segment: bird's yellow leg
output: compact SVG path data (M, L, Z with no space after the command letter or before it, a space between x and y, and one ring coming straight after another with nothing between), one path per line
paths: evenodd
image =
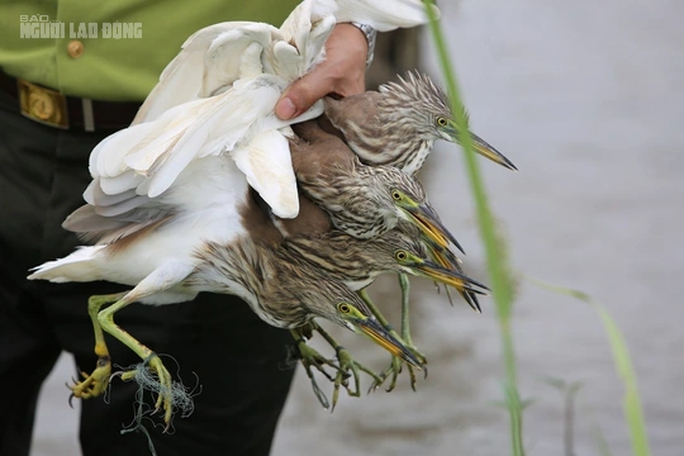
M398 273L399 282L402 294L402 305L401 328L402 339L403 339L413 354L420 360L422 364L427 364L427 358L420 352L419 352L413 343L410 331L410 319L409 315L410 301L410 284L408 274ZM411 365L407 365L409 371L411 386L415 392L416 378L413 367ZM424 375L427 376L427 368L423 367Z
M169 425L171 421L173 409L172 380L171 375L164 365L159 357L150 349L138 341L131 335L114 323L113 317L116 312L136 301L138 297L133 295L133 293L129 293L112 305L99 312L97 316L98 321L102 329L116 338L129 348L148 364L150 370L156 374L159 385L159 394L156 402L155 409L157 410L163 407L164 411L164 421ZM125 372L120 376L124 381L134 379L136 375L136 370Z
M91 296L88 301L88 312L93 326L95 342L94 352L98 357L95 370L89 375L82 371L83 380L69 387L72 391L72 397L87 399L103 394L109 382L111 374L111 361L104 337L102 328L98 320L97 316L103 306L107 304L115 302L122 298L127 293L119 293L108 295L99 295Z
M400 339L400 336L396 332L393 327L380 311L377 307L372 301L365 288L357 292L361 299L362 299L378 322L394 336Z
M386 370L379 374L372 384L369 390L375 390L384 383L391 373L392 379L387 390L389 392L393 390L396 385L397 378L401 371L402 362L400 358L392 355L390 365ZM365 289L358 291L359 295L371 312L385 329L387 329L392 335L398 339L402 339L393 327L371 300L370 297Z
M321 334L326 341L335 349L339 365L337 373L333 382L334 386L332 402L332 411L334 409L338 399L340 386L344 386L350 396L355 397L360 397L360 371L364 372L373 378L374 382L380 381L379 377L369 369L356 361L354 359L347 350L343 347L322 328L317 323L312 322L314 329ZM354 381L354 389L350 389L348 380L350 376L350 371Z
M398 275L402 296L401 332L401 336L403 340L414 351L415 347L413 344L410 332L410 319L409 315L410 299L410 284L408 276L406 274L400 273ZM425 356L417 352L415 353L421 356L417 356L421 362L425 362Z
M361 290L359 294L374 315L378 320L393 336L402 341L407 348L411 351L422 364L426 364L427 361L424 355L418 351L411 341L409 321L409 284L408 277L404 274L399 274L399 280L402 293L402 319L401 336L396 332L372 301L365 290ZM372 390L376 389L385 382L390 375L393 376L387 389L388 393L395 388L397 379L402 369L402 360L396 356L392 356L391 365L384 371L378 375L378 380L374 381L370 388ZM416 379L415 372L412 366L408 365L411 386L415 391Z
M304 327L292 329L290 331L297 345L300 360L311 382L315 394L322 406L327 410L330 406L327 398L318 385L316 381L312 370L312 366L322 373L330 382L334 381L333 377L325 370L324 366L328 366L337 370L339 368L331 361L326 358L313 348L307 345L304 334L305 331L310 332L310 325L308 328Z

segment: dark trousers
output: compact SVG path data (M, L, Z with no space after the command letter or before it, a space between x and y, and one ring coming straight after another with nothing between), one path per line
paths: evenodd
M80 369L89 372L95 367L92 327L87 312L87 300L90 295L123 291L126 287L108 283L60 284L26 281L28 268L70 253L79 243L74 235L63 230L60 225L67 215L83 203L81 194L91 179L87 169L89 152L108 132L89 133L59 130L38 124L20 115L13 100L0 93L0 456L28 456L38 391L62 350L72 353ZM148 426L158 455L267 455L293 375L293 367L286 362L288 346L293 342L288 332L270 327L253 314L246 304L232 296L201 294L194 302L156 307L135 304L116 314L117 323L156 352L174 356L185 384L193 387L196 373L202 392L194 398L195 410L189 418L175 417L173 435L162 434L163 426ZM141 433L120 434L122 426L133 421L136 385L113 379L108 404L100 397L83 401L80 437L83 455L150 456L147 441ZM128 366L142 361L126 347L106 335L114 365ZM165 356L164 361L172 374L176 374L176 364ZM69 390L64 388L64 407L67 414Z

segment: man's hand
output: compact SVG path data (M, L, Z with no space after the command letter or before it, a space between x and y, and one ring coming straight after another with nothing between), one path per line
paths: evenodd
M300 115L310 108L316 101L331 93L343 96L347 96L363 92L365 88L365 75L368 46L365 36L359 29L349 23L343 23L335 26L325 45L326 53L326 59L313 70L292 84L278 102L275 109L276 115L283 120L288 120Z

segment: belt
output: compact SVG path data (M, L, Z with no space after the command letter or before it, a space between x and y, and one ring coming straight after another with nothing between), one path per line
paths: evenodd
M42 124L61 129L81 129L87 131L119 129L127 127L132 121L142 103L136 102L110 102L66 96L60 92L20 79L12 77L0 71L0 91L4 92L18 102L18 107L22 115Z

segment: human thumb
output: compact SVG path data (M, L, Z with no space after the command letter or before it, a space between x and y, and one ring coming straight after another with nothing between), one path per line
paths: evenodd
M306 111L318 100L322 98L332 91L333 86L329 79L318 75L315 70L293 83L281 98L276 105L275 110L276 116L283 120L289 120L300 115Z

